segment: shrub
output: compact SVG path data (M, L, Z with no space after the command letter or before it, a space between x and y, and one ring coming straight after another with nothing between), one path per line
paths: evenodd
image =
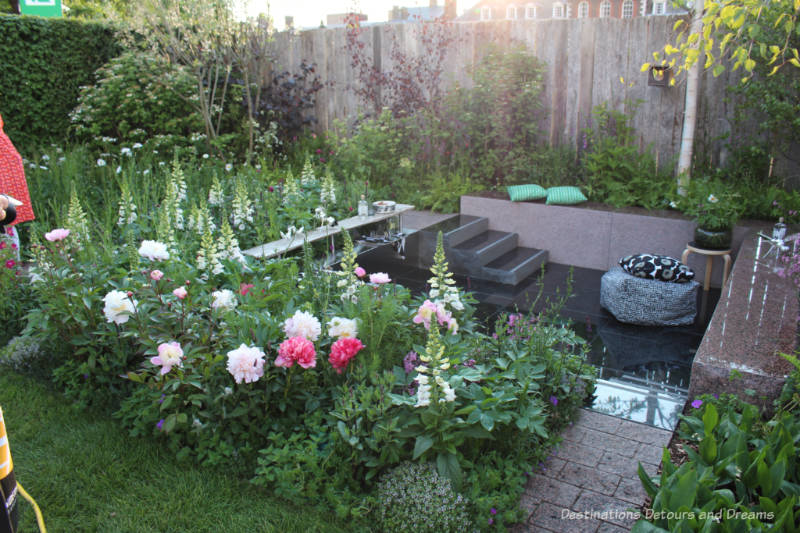
M0 55L3 59L3 74L0 78L0 110L6 121L6 132L22 152L26 153L35 147L65 139L69 128L69 113L75 107L81 86L92 84L94 71L121 51L114 28L110 25L63 19L51 19L36 17L0 16Z
M96 72L97 82L93 85L82 88L78 105L70 115L77 138L97 148L103 148L113 139L120 144L147 143L152 137L167 136L176 144L182 144L191 139L202 140L203 120L192 103L196 98L196 80L185 68L171 63L154 54L138 50L126 52L110 61Z
M45 352L40 349L40 344L35 338L28 336L17 336L12 338L4 348L0 354L0 363L7 365L12 369L18 372L25 372L34 371L37 367Z
M382 478L378 486L379 508L379 516L383 530L387 532L420 532L441 533L448 532L458 533L469 531L472 527L467 510L468 501L460 495L455 493L449 480L440 476L430 463L417 464L413 463L403 463Z

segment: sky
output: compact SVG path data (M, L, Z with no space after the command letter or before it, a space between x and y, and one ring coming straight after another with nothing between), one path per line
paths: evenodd
M254 16L268 11L272 17L278 30L284 30L285 16L294 16L295 28L318 27L321 21L325 21L327 14L342 13L356 11L367 14L369 22L377 22L386 21L388 13L393 6L410 7L425 7L431 4L428 0L237 0L240 5L240 9L244 8L249 16ZM478 0L457 0L457 11L459 15L468 7ZM438 5L442 6L445 0L438 0Z

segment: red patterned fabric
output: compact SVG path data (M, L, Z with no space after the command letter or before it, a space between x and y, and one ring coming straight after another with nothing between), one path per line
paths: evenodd
M11 225L32 220L35 218L32 208L26 180L22 158L3 130L3 123L2 116L0 116L0 193L8 195L24 203L16 208L17 217Z

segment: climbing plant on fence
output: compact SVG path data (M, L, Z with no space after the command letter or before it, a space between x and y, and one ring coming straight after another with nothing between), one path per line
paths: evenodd
M75 107L81 86L93 83L93 72L121 51L114 28L110 25L72 20L11 16L0 16L0 55L3 65L0 80L0 110L5 120L5 130L23 152L29 147L64 139L69 125L69 112Z

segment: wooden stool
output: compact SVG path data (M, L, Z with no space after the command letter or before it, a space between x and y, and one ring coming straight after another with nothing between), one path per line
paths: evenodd
M710 287L710 282L713 265L713 258L716 256L722 256L724 261L724 266L722 283L722 287L724 287L729 276L731 261L731 249L716 250L700 248L693 241L688 243L686 248L683 253L680 261L686 265L689 254L693 252L702 255L706 256L706 265L703 286L703 291L708 291Z

